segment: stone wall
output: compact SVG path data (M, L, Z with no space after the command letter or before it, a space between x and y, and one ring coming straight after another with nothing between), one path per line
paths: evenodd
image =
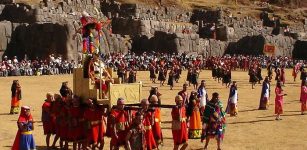
M101 2L101 10L104 14L106 16L110 18L116 18L120 17L121 18L127 18L145 20L152 20L163 21L170 22L168 21L179 22L190 22L190 19L192 15L192 12L186 10L178 9L174 7L155 7L146 5L136 4L124 4L114 3L106 1Z
M45 57L51 53L64 55L63 56L68 59L76 59L79 51L81 53L81 42L82 38L80 34L76 34L76 31L81 28L79 21L82 11L86 10L90 15L103 20L106 18L99 9L94 6L100 6L100 1L96 0L64 0L58 3L51 0L44 0L36 9L31 6L11 3L13 4L0 5L0 30L0 50L6 50L5 55L11 56L18 55L23 58L25 52L30 57ZM127 52L131 47L131 41L129 36L115 34L111 34L109 31L103 30L104 33L101 39L101 43L102 51L107 53L117 51ZM37 54L38 51L41 54Z
M264 37L264 43L269 43L275 45L278 51L277 55L286 55L291 56L294 43L298 40L302 41L307 40L307 19L303 26L291 27L289 36L284 36L283 28L273 28L265 25L263 21L259 20L255 20L248 17L242 18L237 18L230 15L226 15L223 10L202 10L198 9L193 11L184 10L173 7L156 7L134 4L119 4L115 2L94 0L63 0L57 3L52 0L43 0L40 5L35 7L22 4L14 4L9 0L0 4L0 51L7 50L7 55L14 55L18 53L32 53L28 56L37 56L36 52L49 53L57 53L59 52L69 59L75 59L77 55L81 50L81 42L82 38L80 34L75 34L80 27L79 19L83 10L86 10L90 15L103 20L110 18L112 19L112 33L104 29L101 39L101 45L103 53L118 52L126 52L130 50L141 52L149 50L176 52L194 52L203 53L207 55L222 55L229 50L245 54L262 52L263 42L259 44L241 44L243 40L249 43L253 43L253 37ZM216 23L216 39L209 39L213 35L208 34L211 23ZM39 38L56 38L60 40L42 40ZM50 28L51 31L45 28Z

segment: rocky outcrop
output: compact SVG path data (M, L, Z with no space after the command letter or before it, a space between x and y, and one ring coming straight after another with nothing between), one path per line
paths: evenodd
M290 32L285 37L284 28L278 21L275 21L266 13L261 14L262 20L255 20L248 17L242 18L233 17L225 11L221 9L213 10L207 10L199 9L191 11L179 9L174 7L157 7L135 4L119 4L114 1L84 0L64 0L58 1L48 0L44 0L36 7L23 4L16 4L9 0L0 1L0 54L5 50L8 56L19 55L21 59L25 53L30 57L44 57L51 53L60 54L69 59L76 59L78 52L81 52L82 46L81 44L82 38L80 34L75 32L80 29L79 19L83 10L85 10L91 15L101 20L112 19L112 33L104 28L100 42L100 46L103 53L117 52L126 52L130 50L137 52L152 50L164 52L195 52L204 54L208 56L215 55L222 55L226 53L257 54L262 54L264 44L270 44L275 45L277 51L276 55L284 55L291 56L294 46L297 40L302 41L307 40L307 18L303 26L290 27ZM214 22L215 26L215 34L210 30Z
M12 56L18 55L22 59L26 53L29 58L41 57L44 58L50 54L60 54L64 57L70 60L73 59L77 59L78 53L82 51L82 47L81 44L82 38L80 34L75 32L80 29L79 19L83 10L87 10L88 13L93 16L100 19L107 19L96 6L100 6L100 2L95 0L65 0L56 4L50 0L44 0L37 9L27 5L10 3L4 5L0 5L0 28L0 52L6 50L5 55ZM115 51L127 52L131 46L130 36L121 35L117 34L113 34L106 30L104 30L101 40L101 48L103 52L108 53Z

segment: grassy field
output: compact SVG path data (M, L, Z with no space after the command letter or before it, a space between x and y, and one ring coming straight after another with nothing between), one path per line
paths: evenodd
M274 102L275 94L271 92L270 105L269 110L257 110L259 103L261 89L261 85L257 85L255 89L251 89L251 85L248 82L248 77L247 72L240 71L232 72L232 79L237 81L238 85L239 102L238 103L239 112L238 117L227 117L227 124L225 137L222 148L224 150L287 150L291 149L300 150L307 150L307 145L306 141L307 133L307 115L300 115L300 105L299 101L300 89L300 81L294 82L291 76L291 70L286 70L286 84L283 90L289 95L284 98L284 113L282 116L283 120L279 121L275 121L274 110ZM0 118L1 122L0 131L0 150L9 150L14 140L17 129L16 122L18 115L9 115L10 103L10 87L13 79L19 79L22 87L23 98L22 101L23 105L31 105L34 119L38 122L35 125L34 137L39 150L45 149L45 142L42 125L40 121L41 115L41 106L47 92L59 93L60 86L62 81L69 81L71 88L72 86L73 75L59 75L56 76L20 77L14 77L0 78ZM206 70L201 72L200 79L205 79L207 82L207 87L210 99L213 92L219 92L222 102L225 107L228 98L229 90L216 81L211 78L211 71ZM162 109L162 122L164 141L164 145L162 149L167 150L172 149L173 143L170 127L171 127L170 109ZM162 102L165 104L174 104L174 98L177 92L181 90L182 84L186 78L186 72L183 72L182 78L180 79L180 83L175 84L174 90L169 90L168 86L158 87L162 95ZM138 72L137 79L143 82L143 98L148 97L150 86L159 84L152 84L149 80L149 72ZM205 145L197 139L189 140L189 149L201 149ZM216 149L216 142L213 140L208 149ZM106 145L105 149L109 149L109 143L110 139L106 137ZM272 91L274 91L275 85L275 81L272 85ZM189 87L188 91L193 91L192 87ZM262 73L267 73L264 69Z

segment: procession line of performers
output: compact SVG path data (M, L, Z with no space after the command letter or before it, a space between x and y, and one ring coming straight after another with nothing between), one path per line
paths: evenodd
M47 93L45 102L42 106L42 119L44 131L46 138L47 147L54 147L59 139L61 149L62 148L68 149L68 142L73 142L73 149L104 149L104 136L111 137L110 145L110 149L118 149L122 146L128 149L136 150L143 149L159 149L163 142L161 126L161 108L157 107L150 107L150 104L159 104L161 94L157 91L157 87L152 87L149 98L141 101L140 107L125 106L125 99L119 98L116 105L109 111L103 106L98 104L96 100L89 99L82 101L78 96L72 96L67 84L63 84L60 91L61 95L55 94ZM175 99L176 106L174 105L171 112L172 120L172 131L174 143L174 149L186 149L188 145L188 139L199 139L206 140L206 148L210 139L214 137L218 139L218 146L220 149L220 142L223 138L225 126L225 114L217 93L214 93L212 100L208 101L208 95L205 88L205 81L204 80L198 90L200 93L194 91L187 93L186 88L188 84L183 85L183 90L179 92ZM50 142L51 134L55 134L52 145Z
M72 96L72 92L64 81L60 90L61 95L55 94L47 93L45 102L42 106L42 118L44 133L46 136L47 147L54 147L59 139L61 149L62 148L68 149L68 142L73 142L73 149L104 149L104 136L111 137L110 145L110 149L117 149L122 146L128 149L136 150L143 149L158 149L163 142L163 136L161 128L161 108L157 107L150 107L150 104L157 104L161 103L160 97L161 95L156 87L152 87L149 98L141 101L140 107L135 108L125 107L125 101L122 97L118 99L116 107L113 107L108 113L107 109L100 105L98 105L96 100L89 99L82 101L78 96ZM205 81L203 80L197 91L187 92L188 83L184 84L182 89L175 98L176 105L172 108L171 114L172 118L172 132L174 143L174 149L186 149L188 145L188 139L200 139L205 142L205 150L211 138L217 138L218 150L225 133L225 113L223 109L222 103L219 99L218 93L213 93L210 102L208 99L208 94L205 87ZM25 149L35 149L35 144L32 132L34 129L34 122L28 106L23 106L17 122L18 130L12 149L14 150ZM238 111L237 108L238 94L236 81L231 86L226 112L232 116L236 116ZM285 96L282 87L282 82L277 82L275 90L275 108L276 120L281 120L280 116L283 112L283 96ZM269 76L264 79L259 109L268 109L268 105L270 92ZM306 105L307 99L307 84L306 80L302 80L301 93L300 99L301 103L301 110L302 116L307 109ZM50 143L51 134L55 134L52 145Z

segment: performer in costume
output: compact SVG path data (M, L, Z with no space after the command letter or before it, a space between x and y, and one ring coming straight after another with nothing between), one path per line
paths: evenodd
M158 79L160 82L160 86L163 86L166 79L165 69L164 66L160 66L158 75Z
M42 118L41 118L43 125L44 135L46 135L46 144L48 149L50 145L50 138L52 134L55 134L55 118L53 114L52 116L52 112L51 108L53 104L54 100L53 95L51 93L47 93L46 95L46 99L43 105L42 106ZM53 149L55 146L56 145L52 145Z
M279 80L276 85L275 92L276 95L275 100L275 109L276 119L274 120L283 120L280 117L281 114L283 114L283 96L285 96L288 94L284 94L283 91L282 87L281 86L282 84Z
M18 80L14 80L11 87L11 91L12 95L11 104L10 114L18 114L19 112L20 103L21 97L21 87Z
M72 105L69 109L68 111L69 121L69 126L68 137L69 141L73 142L73 148L74 150L78 148L79 149L81 149L82 141L83 140L85 139L85 134L84 123L85 121L84 116L84 112L82 108L80 106L80 98L76 96L74 96L72 100Z
M174 150L178 150L180 146L181 145L182 145L180 149L180 150L184 150L187 149L188 145L188 138L186 116L186 110L184 105L183 104L183 98L179 95L178 94L175 98L176 105L174 108L173 107L171 112L172 118L172 132L174 143Z
M297 76L298 72L299 72L300 65L298 62L293 68L292 75L295 83Z
M155 83L156 77L156 73L155 75L156 71L156 67L152 64L150 62L149 67L150 77L150 81L151 79L152 83Z
M66 149L68 149L68 139L69 121L68 112L70 107L71 101L71 97L70 95L65 98L62 97L61 101L60 102L60 106L59 113L57 117L59 118L59 134L58 134L60 138L60 147Z
M306 80L302 80L301 91L300 97L301 107L301 114L304 115L304 113L307 109L306 102L307 104L307 82Z
M250 76L249 81L252 85L252 88L253 90L256 83L258 80L256 72L255 65L254 67L250 67L248 75Z
M197 97L197 93L194 91L192 91L190 96L189 98L189 102L187 110L187 115L189 122L189 131L188 136L189 134L189 139L197 139L201 138L201 133L202 129L201 124L200 109L199 104L200 102L198 98Z
M198 94L197 98L198 97L200 101L200 105L201 115L203 111L204 111L206 103L209 101L207 92L206 88L206 84L205 80L202 80L201 83L200 87L199 85L197 92Z
M237 116L238 112L237 104L238 100L238 94L237 85L236 81L233 81L233 83L230 88L230 92L228 100L228 103L226 109L227 114L230 114L230 116Z
M186 83L184 84L183 85L183 91L182 89L179 93L178 91L178 95L180 95L183 99L183 104L186 108L188 104L188 101L189 95L187 91L188 84Z
M210 138L216 138L218 150L221 150L221 143L224 137L225 129L225 124L226 122L225 117L225 113L223 110L222 102L219 99L219 94L215 92L215 93L212 94L212 98L206 105L203 117L203 129L201 141L206 140L205 146L204 149L207 150L208 145L210 140Z
M268 109L269 105L270 91L270 84L269 77L265 77L264 81L263 81L261 94L259 107L258 109L260 110L264 110Z
M146 131L145 130L145 135L147 150L149 150L156 149L157 147L153 133L152 128L152 127L154 124L154 115L152 111L150 110L149 109L149 103L148 99L143 99L141 102L141 108L140 112L143 116L144 117L142 122L143 122L144 127Z
M174 78L175 74L174 69L171 69L169 73L168 83L166 84L170 85L170 90L172 90L174 86Z
M111 76L107 70L106 71L105 66L99 59L99 55L95 53L94 52L92 59L90 60L88 70L88 74L93 83L94 82L97 89L101 89L102 91L102 97L105 98L107 97L108 85L108 83L114 83L114 82Z
M163 138L161 126L161 109L157 107L152 108L154 109L154 123L152 128L153 134L158 148L163 142ZM150 103L152 104L156 104L157 106L159 101L157 96L156 95L152 95L150 98Z
M110 129L112 133L111 132L110 150L114 150L112 149L118 150L120 146L124 146L125 144L125 140L128 130L130 126L130 117L127 111L124 109L125 105L125 101L122 97L117 100L117 104L116 108L111 111L110 115L111 119L110 118L111 124L111 125Z
M60 136L60 127L61 119L60 115L63 101L62 102L62 97L58 94L54 94L54 101L51 106L51 114L52 116L55 120L55 135L54 140L52 146L53 148L58 140L59 140Z
M161 102L161 96L162 94L158 91L158 87L156 86L152 86L150 92L149 91L150 94L148 98L148 100L150 100L152 95L156 95L158 98L158 103L160 106Z
M30 112L30 107L28 106L22 106L21 109L20 115L17 122L18 129L13 146L12 145L12 150L35 150L36 148L35 142L33 137L32 132L34 129L34 123L33 118Z
M125 139L126 145L127 150L147 150L147 148L145 134L146 131L144 126L142 122L143 122L143 115L139 112L137 112L134 119L130 129Z
M86 102L88 106L88 107L84 112L84 118L87 123L87 127L88 127L86 132L87 134L87 145L92 145L92 149L95 149L96 147L100 149L103 149L104 145L104 129L102 117L104 114L103 109L99 108L96 100L94 100L88 99Z
M63 81L61 88L60 89L60 93L62 97L62 100L65 101L66 101L69 96L72 96L72 91L68 86L68 81L64 82Z

